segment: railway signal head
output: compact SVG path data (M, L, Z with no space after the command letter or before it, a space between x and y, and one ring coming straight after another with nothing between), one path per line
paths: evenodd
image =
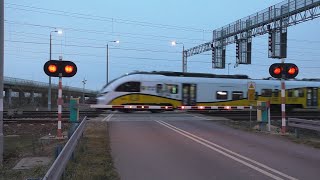
M237 42L236 43L236 59L239 59L240 55L239 44L241 43Z
M48 60L44 65L44 71L48 76L55 77L60 77L58 76L65 77L70 77L74 76L77 72L77 67L73 62L69 61L64 61L52 60Z
M299 70L297 66L295 64L289 63L273 63L269 68L269 72L272 77L280 79L281 78L290 79L295 78L298 74Z
M271 31L270 31L268 35L268 49L271 53L273 50L273 40L272 42L273 38L273 35Z

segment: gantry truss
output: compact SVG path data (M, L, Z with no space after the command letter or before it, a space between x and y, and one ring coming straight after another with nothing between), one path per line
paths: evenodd
M249 39L256 36L265 34L272 30L286 30L287 27L291 26L317 18L320 16L320 0L287 0L272 6L261 11L244 18L243 18L225 26L215 30L213 30L213 37L212 41L199 45L189 49L185 50L184 56L188 57L212 50L216 47L222 47L236 42L237 39Z

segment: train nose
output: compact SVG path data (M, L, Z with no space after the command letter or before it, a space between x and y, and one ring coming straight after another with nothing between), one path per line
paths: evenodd
M107 104L107 101L105 97L101 96L102 97L97 97L96 100L97 100L97 104Z

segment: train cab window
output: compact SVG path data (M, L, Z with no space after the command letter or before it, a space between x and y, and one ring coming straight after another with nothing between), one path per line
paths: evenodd
M168 84L167 85L167 91L171 94L178 94L178 85Z
M238 100L243 99L243 92L241 91L233 91L232 94L232 100Z
M124 83L117 87L115 91L120 92L140 92L140 84L142 83L133 81L132 82L128 82Z
M223 100L228 99L228 92L226 91L217 91L216 94L216 99L220 99Z
M261 92L261 96L266 97L271 97L272 95L272 89L262 89Z
M157 84L156 89L156 93L162 93L162 84Z

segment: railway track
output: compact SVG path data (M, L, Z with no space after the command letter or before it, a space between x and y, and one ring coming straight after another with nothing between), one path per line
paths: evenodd
M53 123L57 122L57 111L25 111L18 113L11 114L5 111L4 114L4 122L7 123L48 123L52 122ZM203 111L192 111L188 113L198 113L203 114L209 116L214 116L223 117L234 120L241 121L249 121L250 117L250 111L213 111L209 112ZM320 120L320 112L306 112L300 111L302 112L287 112L286 117L292 117L296 118L307 119ZM85 116L89 117L96 117L105 112L106 111L80 111L80 118ZM281 112L271 112L271 120L281 120ZM64 111L62 114L62 122L69 122L69 116L70 116L68 111ZM251 115L251 119L256 121L257 117L257 112L252 110Z
M57 111L19 111L11 113L13 112L4 111L3 118L4 116L4 120L9 119L17 119L34 118L53 118L57 117ZM79 111L80 115L80 116L95 117L99 116L103 111ZM62 114L62 118L69 118L70 116L70 115L69 111L63 111Z
M199 113L210 116L214 116L223 117L234 120L243 121L248 121L250 118L250 112L248 111L217 111L213 112L197 112ZM320 120L320 112L304 112L300 111L302 112L287 112L286 114L286 118L290 117L295 118L307 119ZM282 116L281 117L281 112L271 112L270 115L270 119L273 120L281 120ZM257 118L257 112L252 110L251 115L252 120L256 120Z

